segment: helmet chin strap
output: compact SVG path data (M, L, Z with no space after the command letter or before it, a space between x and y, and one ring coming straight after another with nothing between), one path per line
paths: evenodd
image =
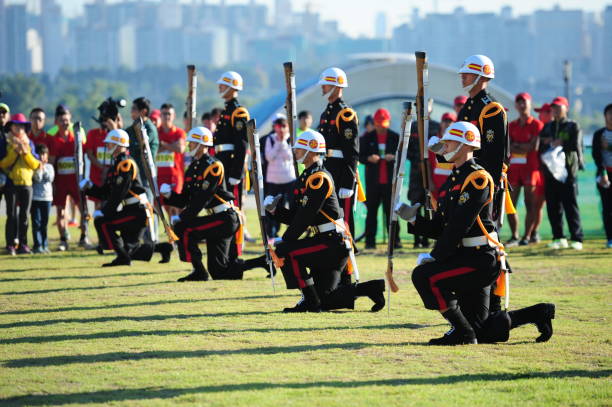
M191 157L195 157L195 156L200 149L202 145L200 144L198 144L198 145L195 149L191 150L191 148L188 152L188 155Z
M469 98L470 94L471 91L476 85L479 81L482 76L480 75L478 75L477 79L471 84L467 86L463 87L464 92L466 93Z
M226 85L227 87L227 89L225 91L221 92L219 92L219 94L221 98L225 98L225 97L230 90L231 89L232 89L231 87Z
M461 148L463 144L459 143L456 149L452 151L444 153L443 156L446 161L449 162L454 158L457 153Z
M107 148L107 153L111 155L113 155L117 148L117 144L111 144L114 146L111 148Z
M296 162L300 164L303 164L303 162L305 159L308 153L307 151L302 157L298 159L296 157Z
M329 98L333 92L334 92L336 88L335 86L331 85L331 89L328 92L324 93L323 93L322 97L327 98Z

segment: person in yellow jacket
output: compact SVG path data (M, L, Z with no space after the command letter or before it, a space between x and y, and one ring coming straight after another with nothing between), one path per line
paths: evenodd
M8 132L6 154L0 161L0 169L9 176L5 189L7 208L7 216L6 231L7 249L10 255L32 253L27 245L28 217L32 199L32 180L34 172L41 165L34 153L34 147L27 135L30 123L26 119L25 115L19 113L12 116L5 128Z

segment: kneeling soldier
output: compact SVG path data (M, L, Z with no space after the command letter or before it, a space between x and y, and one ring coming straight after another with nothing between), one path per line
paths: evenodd
M100 240L100 244L103 249L111 249L115 251L117 256L112 262L103 264L103 267L130 265L132 260L150 261L154 251L162 253L162 262L168 262L173 248L170 243L162 243L154 245L150 243L140 243L147 225L152 225L152 218L153 210L147 199L145 191L138 178L138 168L134 160L129 157L128 149L129 145L129 136L123 129L115 129L108 133L104 141L107 150L113 158L113 165L109 170L104 183L101 187L95 185L88 179L83 179L79 186L88 195L98 199L103 202L101 209L94 212L94 224Z
M230 249L232 238L241 225L233 204L234 196L226 190L223 163L208 154L209 148L213 146L213 134L205 127L196 127L189 132L186 140L192 160L185 174L185 181L182 193L178 194L167 184L162 184L160 188L165 204L183 209L179 215L173 217L174 230L179 238L178 246L179 256L182 261L192 263L193 272L177 281L207 281L210 273L213 279L237 280L242 278L246 263L236 257L231 258ZM203 240L206 240L208 273L202 262L202 253L197 245Z
M401 217L409 221L409 232L426 235L437 240L432 253L420 255L412 275L412 280L427 309L438 310L455 328L440 338L432 339L429 343L433 345L452 345L477 343L477 339L482 342L507 341L510 329L526 323L535 323L542 334L537 341L547 341L552 334L551 320L554 316L554 304L542 304L509 313L502 311L490 315L489 306L490 285L496 280L505 264L505 254L498 238L492 218L492 205L494 190L494 182L490 175L473 160L473 151L480 148L480 131L469 122L456 122L449 127L440 141L441 145L433 148L455 167L440 191L437 209L433 220L428 220L416 215L418 206L412 207L403 206L397 210Z
M339 285L341 274L349 259L352 248L352 239L346 230L342 210L339 206L332 177L322 164L322 157L326 154L325 140L321 134L312 130L307 130L299 135L294 146L296 161L304 164L305 169L296 183L294 189L294 199L288 209L274 197L268 196L265 200L266 209L288 227L282 238L275 238L275 251L276 265L280 266L288 289L300 288L304 297L295 307L285 308L284 312L313 312L344 308L354 308L355 297L368 296L374 303L372 311L378 311L384 307L384 280L375 280L359 284ZM298 239L309 227L313 232L313 236Z

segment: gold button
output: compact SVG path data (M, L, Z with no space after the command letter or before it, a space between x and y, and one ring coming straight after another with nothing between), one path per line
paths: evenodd
M455 198L453 197L449 198L452 200Z
M471 110L471 106L468 106L468 110Z
M466 116L465 115L464 120L468 120L468 117Z
M452 177L452 181L455 181L456 178L454 177Z

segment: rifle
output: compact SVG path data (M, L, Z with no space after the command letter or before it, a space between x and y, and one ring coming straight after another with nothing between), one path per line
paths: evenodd
M410 140L410 134L412 122L412 102L404 102L404 113L401 128L401 133L397 149L396 157L393 174L394 174L391 199L391 218L389 223L387 255L388 259L386 275L391 292L397 292L399 288L392 277L394 266L393 262L395 241L397 237L399 227L398 216L394 209L400 200L405 172L405 162Z
M297 117L296 94L296 88L295 75L292 62L286 62L282 65L284 66L285 80L287 95L285 106L287 115L287 119L290 133L289 144L293 147L297 133ZM293 164L296 177L299 175L297 162L294 158Z
M263 175L261 162L259 137L257 133L255 119L250 119L247 124L247 137L252 154L251 177L254 183L253 188L255 195L256 204L261 234L265 251L266 262L268 266L271 278L273 289L275 292L274 272L271 251L265 229L264 220L266 213L263 203L264 197Z
M187 127L184 131L188 132L197 125L196 105L197 89L197 75L195 65L187 65L188 93L186 102L187 112Z
M134 128L136 136L140 149L141 159L146 179L153 193L153 206L155 211L161 220L168 238L171 243L179 240L166 219L162 207L159 190L157 183L157 173L149 145L148 138L146 135L146 130L143 119L139 118L137 122L134 123ZM152 238L154 239L156 235L152 234Z
M88 211L87 200L85 192L80 190L78 186L85 177L85 164L83 148L83 140L84 142L82 123L79 121L73 125L74 141L74 155L77 178L77 187L80 192L80 196L79 209L81 213L81 235L80 240L83 244L88 234L88 222L90 218Z
M417 109L417 118L419 141L420 156L421 158L420 163L423 187L426 192L426 199L425 206L427 215L430 220L433 216L432 189L433 184L431 170L429 163L428 154L429 124L429 114L427 94L427 89L429 85L428 65L426 53L421 51L415 51L417 80L418 88L416 101Z

